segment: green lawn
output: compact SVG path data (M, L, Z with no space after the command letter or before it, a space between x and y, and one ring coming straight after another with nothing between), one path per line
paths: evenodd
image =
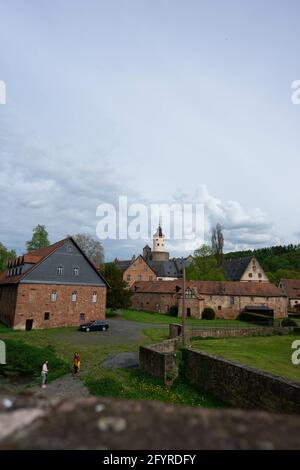
M138 342L129 342L122 344L115 344L113 338L110 344L94 343L88 340L89 336L84 333L79 333L76 328L62 328L42 330L22 331L15 331L0 325L0 339L18 343L18 358L23 344L30 346L29 348L24 348L24 361L33 357L26 354L30 351L39 352L41 361L45 360L45 354L51 344L51 353L62 362L58 364L71 370L72 364L72 358L75 351L79 351L82 359L80 377L87 385L91 393L96 395L118 397L132 399L140 399L157 400L194 406L201 406L210 407L219 406L219 402L208 396L202 396L191 386L180 379L176 380L171 388L167 387L138 370L122 369L103 369L101 364L107 357L120 352L138 352L139 345L157 342L167 338L168 328L148 328L142 331ZM52 374L57 374L58 370L53 371L52 355L49 361L49 380ZM40 372L40 361L36 362L36 354L33 365Z
M192 342L192 347L211 354L218 355L233 361L249 365L258 369L266 371L276 375L283 376L295 381L300 381L300 365L293 365L291 361L292 350L291 345L294 340L300 340L300 335L286 335L282 336L251 337L220 339L199 339Z
M151 313L143 311L129 310L122 310L121 317L129 321L139 322L143 323L164 324L177 323L181 323L181 318L180 318L165 314ZM219 327L232 326L251 327L255 326L248 323L243 322L236 320L228 320L222 319L210 320L206 320L190 318L186 318L186 323L191 326L206 327Z

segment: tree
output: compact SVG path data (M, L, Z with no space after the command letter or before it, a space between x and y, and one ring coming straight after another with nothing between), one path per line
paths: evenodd
M216 258L218 265L221 266L222 264L223 258L224 238L222 231L222 228L220 224L216 224L216 226L212 228L212 235L211 239L212 247L212 251L214 255Z
M0 241L0 272L4 271L5 270L7 266L7 262L12 259L16 258L17 254L16 254L15 250L8 250Z
M107 292L107 307L114 309L122 308L126 309L130 307L131 303L131 299L132 293L127 287L126 283L123 279L123 274L119 267L114 263L108 263L103 266L101 270L107 282L109 283L110 287Z
M26 242L27 252L30 252L41 248L48 247L50 244L48 237L48 233L45 226L38 224L33 230L33 232L32 239Z
M104 260L104 250L100 241L87 234L82 233L78 233L72 237L80 248L91 261L98 267L103 264Z
M226 280L225 274L223 268L219 266L211 248L207 245L202 245L199 249L195 250L192 263L187 267L186 275L188 280L214 280L219 281Z

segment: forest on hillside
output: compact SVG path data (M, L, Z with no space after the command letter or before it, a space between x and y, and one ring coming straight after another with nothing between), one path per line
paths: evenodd
M271 282L278 284L279 280L283 278L300 279L300 245L289 244L284 246L275 246L251 250L232 252L224 254L224 259L233 258L241 258L251 256L255 256L268 276Z

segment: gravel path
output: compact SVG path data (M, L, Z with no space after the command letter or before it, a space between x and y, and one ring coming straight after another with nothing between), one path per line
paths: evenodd
M51 402L55 403L57 401L64 399L75 399L89 396L89 392L88 390L79 376L75 377L70 374L56 380L48 384L44 390L40 387L34 387L32 390L37 394L47 399Z
M102 362L101 367L108 368L134 368L138 367L139 363L139 357L138 353L128 352L122 352L124 353L119 353L115 355L110 356Z

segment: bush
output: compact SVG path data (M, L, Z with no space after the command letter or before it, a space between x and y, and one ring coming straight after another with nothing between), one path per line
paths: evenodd
M215 312L213 308L207 307L203 309L202 315L202 319L211 320L213 320L215 317Z
M169 315L176 317L178 316L178 306L174 305L170 307L169 311Z
M281 325L281 326L286 327L296 327L298 326L296 322L293 320L289 318L286 318L282 320Z

